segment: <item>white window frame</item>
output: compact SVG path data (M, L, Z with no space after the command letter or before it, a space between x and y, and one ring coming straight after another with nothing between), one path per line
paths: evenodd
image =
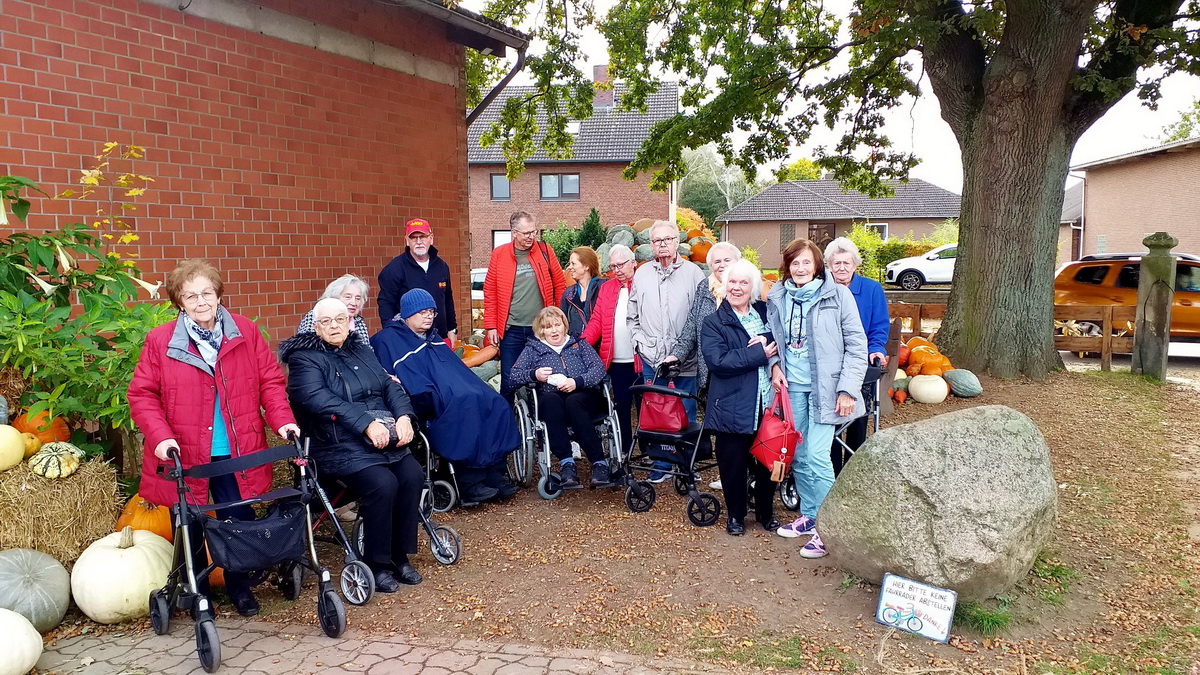
M889 236L889 224L886 222L864 222L862 223L865 227L874 228L880 232L881 239L886 241Z
M512 239L512 233L511 229L505 229L503 230L492 230L492 241L493 249L505 244L511 243Z

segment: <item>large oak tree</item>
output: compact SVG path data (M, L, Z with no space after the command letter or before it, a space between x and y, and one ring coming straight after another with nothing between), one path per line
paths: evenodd
M630 178L647 171L658 188L686 174L682 151L714 142L726 158L748 170L787 158L791 147L807 143L818 125L838 130L841 140L817 151L816 162L855 188L874 194L886 194L888 179L905 179L916 158L893 148L884 133L884 112L921 94L916 81L925 74L962 151L964 178L956 277L938 342L958 365L1007 377L1023 374L1039 379L1061 363L1052 343L1052 287L1058 224L1070 154L1081 134L1126 94L1134 92L1152 106L1165 76L1182 71L1200 75L1200 0L1083 0L857 0L849 17L839 17L812 0L620 0L597 24L609 43L610 74L624 82L623 105L638 108L662 74L681 83L683 112L656 126L625 174ZM505 145L513 172L538 145L569 155L570 135L564 132L566 116L588 114L592 90L576 68L580 30L594 21L590 0L496 0L487 13L506 21L536 17L536 32L547 48L530 62L538 92L508 101L500 124L488 138ZM533 112L539 106L550 114L537 131ZM735 148L730 139L733 131L747 132L748 140Z

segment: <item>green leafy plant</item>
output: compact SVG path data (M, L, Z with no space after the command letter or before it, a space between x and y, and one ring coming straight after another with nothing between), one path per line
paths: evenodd
M759 253L756 248L746 245L741 250L743 258L753 263L756 267L760 265Z
M545 229L542 234L543 239L554 251L561 265L565 266L569 261L571 250L578 245L580 230L573 228L567 222L559 220L554 227Z
M583 223L577 235L576 246L587 246L596 249L604 243L606 239L607 233L601 222L600 215L597 209L593 207L590 211L588 216Z

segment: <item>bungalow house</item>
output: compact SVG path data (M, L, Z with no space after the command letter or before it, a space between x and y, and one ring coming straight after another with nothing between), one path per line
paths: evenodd
M881 237L912 235L918 238L930 233L936 225L946 219L959 217L960 195L915 178L906 183L893 183L894 196L872 199L854 190L845 190L835 179L823 178L818 180L792 181L773 185L717 218L716 223L722 230L721 238L742 246L750 246L758 250L761 265L766 269L780 266L782 249L795 238L806 237L821 245L848 233L855 223L863 223L878 230Z
M373 282L380 269L404 247L404 221L419 216L432 222L441 254L455 271L463 322L469 317L465 49L497 54L528 46L529 36L442 0L339 0L335 2L296 2L292 0L65 0L4 0L0 20L0 129L0 172L34 179L50 194L75 186L105 141L145 147L133 170L156 180L127 219L140 239L121 250L136 256L150 281L161 281L181 258L207 258L224 274L226 306L256 318L275 340L288 337L328 282L349 272ZM37 200L27 227L40 230L71 222L91 222L107 194L93 200ZM114 161L108 171L130 171L130 164ZM368 306L365 316L378 327L377 314Z
M625 88L617 82L611 90L596 90L592 117L567 127L575 135L571 159L554 159L541 150L526 160L526 170L512 182L507 179L505 160L499 144L481 148L478 138L492 126L509 96L528 96L533 87L510 86L469 126L468 138L470 197L470 248L473 267L486 267L493 248L510 240L509 216L518 210L531 213L544 228L561 221L578 228L595 207L605 225L630 222L644 218L673 220L676 201L675 189L655 193L648 188L649 177L643 174L634 181L624 180L622 172L634 157L655 123L673 117L679 110L679 95L676 83L666 82L646 100L647 113L618 111L617 107ZM594 66L594 82L608 82L607 66ZM539 112L538 125L544 127L545 115Z
M1200 192L1195 188L1200 182L1200 136L1071 167L1073 171L1084 171L1082 221L1081 254L1143 252L1142 238L1155 231L1167 231L1179 240L1176 252L1200 255Z
M1064 199L1060 219L1057 252L1057 260L1059 264L1076 260L1081 256L1084 183L1080 182L1064 190Z

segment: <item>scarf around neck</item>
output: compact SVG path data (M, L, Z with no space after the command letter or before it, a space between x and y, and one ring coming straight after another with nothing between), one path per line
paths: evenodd
M212 330L200 326L189 316L184 312L179 313L189 336L196 345L203 360L211 366L215 366L217 358L223 339L223 325L225 317L224 307L218 306L215 316L215 324Z
M823 284L823 279L816 278L801 286L796 286L795 282L789 278L783 282L786 295L791 302L788 318L788 328L792 343L799 344L805 332L803 328L804 320L803 304L814 300L818 294Z

